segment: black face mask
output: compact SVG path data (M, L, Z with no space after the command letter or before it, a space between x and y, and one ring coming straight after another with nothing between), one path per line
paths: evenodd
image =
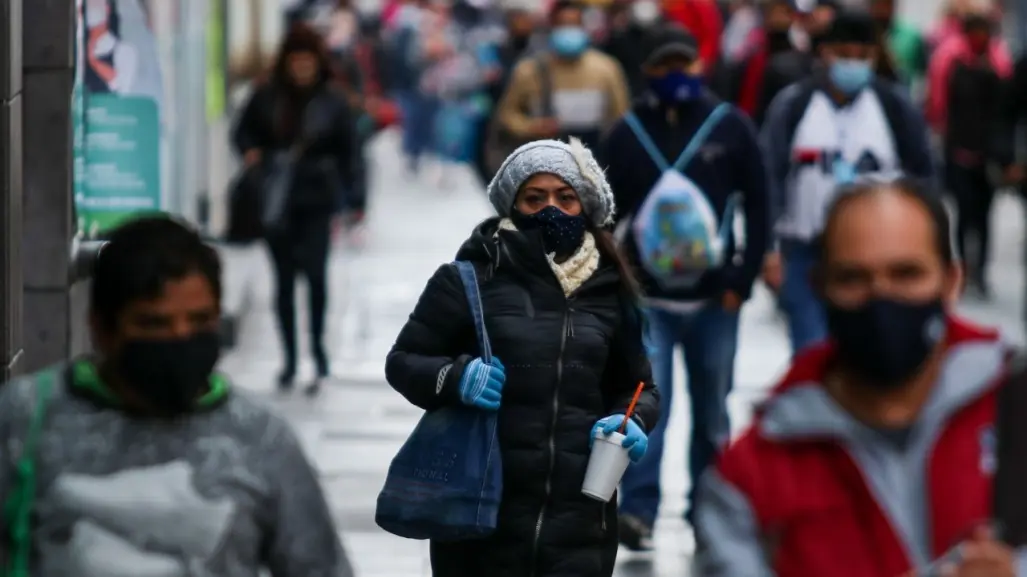
M162 413L179 414L190 412L208 385L210 376L218 360L220 352L220 336L215 332L196 333L186 339L141 339L128 341L123 344L117 358L117 364L120 375L141 396Z
M557 258L563 258L572 255L582 244L587 227L587 222L584 216L575 216L567 214L556 207L550 205L533 214L525 215L515 210L511 214L511 220L519 231L539 230L542 235L543 246L546 253L555 253Z
M844 309L826 302L827 321L830 333L837 343L839 359L845 369L850 371L867 385L883 389L894 389L900 387L919 370L940 341L945 337L945 313L940 297L926 302L912 303L883 298L873 298L857 308Z

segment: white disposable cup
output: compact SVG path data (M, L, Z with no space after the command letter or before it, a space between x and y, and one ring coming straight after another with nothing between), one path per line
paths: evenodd
M604 502L609 502L629 464L628 450L621 445L625 436L617 431L607 436L597 429L595 436L582 488L582 493L591 498Z

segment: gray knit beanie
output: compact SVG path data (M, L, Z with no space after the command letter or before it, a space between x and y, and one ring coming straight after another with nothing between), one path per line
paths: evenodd
M487 191L490 200L498 214L506 218L512 210L518 192L525 182L533 176L542 173L554 174L566 182L578 195L585 214L594 225L604 227L612 224L615 211L615 204L613 194L605 175L590 150L575 138L570 138L570 144L556 140L543 140L527 143L518 148L506 159L489 185Z

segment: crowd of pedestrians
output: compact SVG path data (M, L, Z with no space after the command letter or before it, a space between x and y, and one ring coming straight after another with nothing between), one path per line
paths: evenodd
M687 523L696 539L696 576L1010 577L1027 572L1026 428L1027 364L992 329L972 325L954 311L966 291L988 299L989 212L997 189L1024 182L1016 144L1027 109L1027 56L1016 62L998 31L1000 8L979 0L952 1L935 31L922 31L897 19L894 1L796 3L791 0L637 0L597 5L555 0L544 7L512 1L404 0L368 9L342 2L296 2L274 67L255 85L232 136L243 165L233 188L231 237L265 242L272 259L283 360L278 386L291 391L298 363L295 282L300 275L309 283L309 340L317 371L310 394L331 371L326 348L327 266L333 235L360 229L373 176L364 150L376 132L397 125L410 186L418 186L426 159L436 160L435 186L448 187L454 163L473 167L496 214L478 225L430 279L384 363L387 383L426 414L407 444L429 449L397 455L379 501L379 524L399 535L427 537L437 577L611 577L619 549L650 551L662 500L660 473L673 395L675 354L683 358L691 410ZM221 273L217 256L190 227L171 218L147 216L116 229L97 259L89 306L94 353L0 387L0 561L12 576L189 575L304 577L353 575L314 472L289 426L217 374ZM792 350L791 362L743 432L733 438L726 403L733 386L741 309L761 279L776 295ZM599 445L612 439L624 450L619 495L606 501L583 489ZM474 429L486 439L453 437Z

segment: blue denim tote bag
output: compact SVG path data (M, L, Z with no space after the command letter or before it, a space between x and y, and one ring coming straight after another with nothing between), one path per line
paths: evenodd
M486 537L495 530L502 493L502 469L497 433L497 414L463 406L442 408L425 414L391 463L384 486L377 500L376 523L387 532L404 538L440 541L458 541ZM469 262L454 262L459 272L474 320L481 359L488 364L492 360L490 344L484 322L480 293L474 268Z

